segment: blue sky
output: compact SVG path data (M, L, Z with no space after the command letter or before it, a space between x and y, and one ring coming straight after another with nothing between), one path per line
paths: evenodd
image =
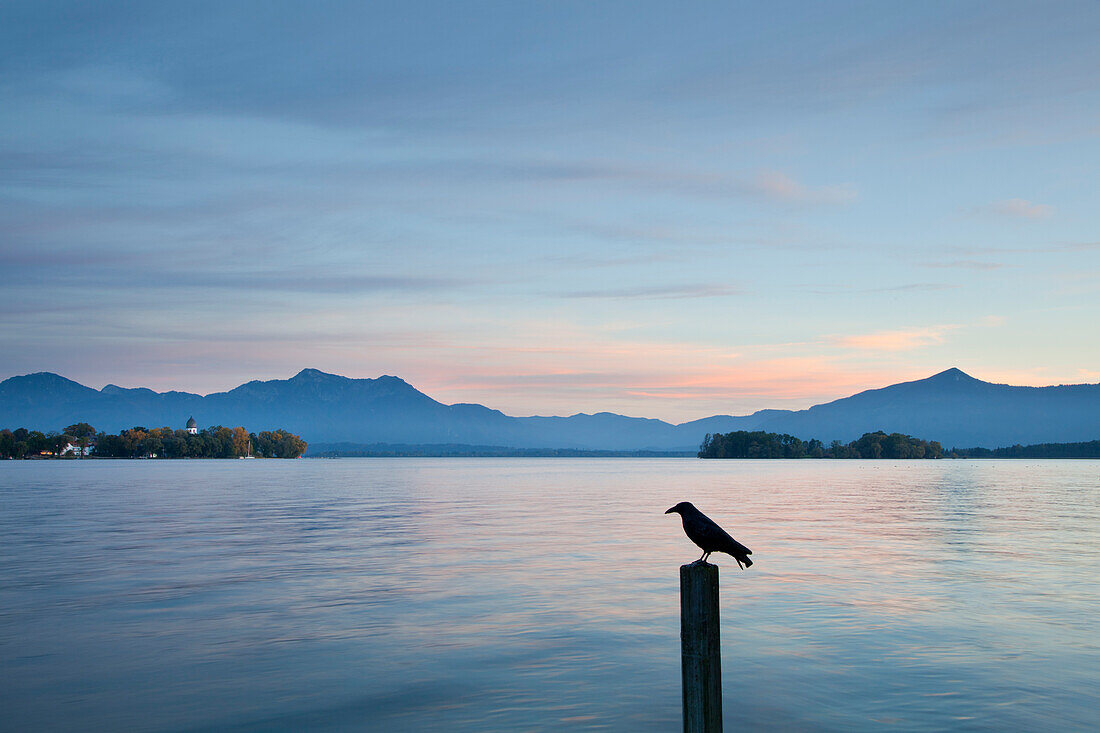
M986 380L1034 385L1100 381L1100 184L1100 6L1095 3L187 3L6 3L0 10L0 377L48 369L98 388L106 383L209 393L255 378L286 378L305 366L362 378L395 373L443 402L476 401L518 415L605 410L679 420L769 407L798 407L957 366Z

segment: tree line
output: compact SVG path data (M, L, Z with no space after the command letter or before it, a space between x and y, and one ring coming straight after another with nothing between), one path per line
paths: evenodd
M882 431L866 433L859 439L846 444L836 439L829 446L816 439L805 441L791 435L758 431L737 431L725 434L706 434L698 453L698 458L829 458L846 459L851 458L930 459L943 458L945 454L941 444L935 441L926 441L898 433L887 434Z
M948 455L955 458L1100 458L1100 440L1083 442L1069 443L1047 443L1024 446L1019 444L1013 446L991 449L978 447L965 449L953 448Z
M44 433L23 428L0 430L0 459L38 457L60 457L69 445L75 446L80 450L69 452L73 455L82 455L87 448L91 448L89 456L108 458L234 458L251 456L265 458L298 458L304 454L308 444L298 436L281 429L251 433L240 427L213 426L193 434L181 429L133 427L118 434L100 433L86 423L77 423L60 432Z

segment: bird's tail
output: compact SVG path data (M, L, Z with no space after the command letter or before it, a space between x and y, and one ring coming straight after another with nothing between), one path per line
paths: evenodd
M747 568L753 565L753 561L746 555L737 559L744 563L745 567Z

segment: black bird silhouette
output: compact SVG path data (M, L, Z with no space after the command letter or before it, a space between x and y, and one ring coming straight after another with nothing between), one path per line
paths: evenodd
M742 569L749 567L754 563L748 556L752 554L751 550L734 539L717 524L705 515L689 502L681 502L664 512L680 514L685 532L691 541L704 551L699 561L705 561L713 551L718 551L731 555Z

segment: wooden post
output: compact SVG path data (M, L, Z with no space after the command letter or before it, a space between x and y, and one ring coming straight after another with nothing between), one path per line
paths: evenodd
M722 733L722 703L718 566L701 561L680 566L683 723L684 733Z

